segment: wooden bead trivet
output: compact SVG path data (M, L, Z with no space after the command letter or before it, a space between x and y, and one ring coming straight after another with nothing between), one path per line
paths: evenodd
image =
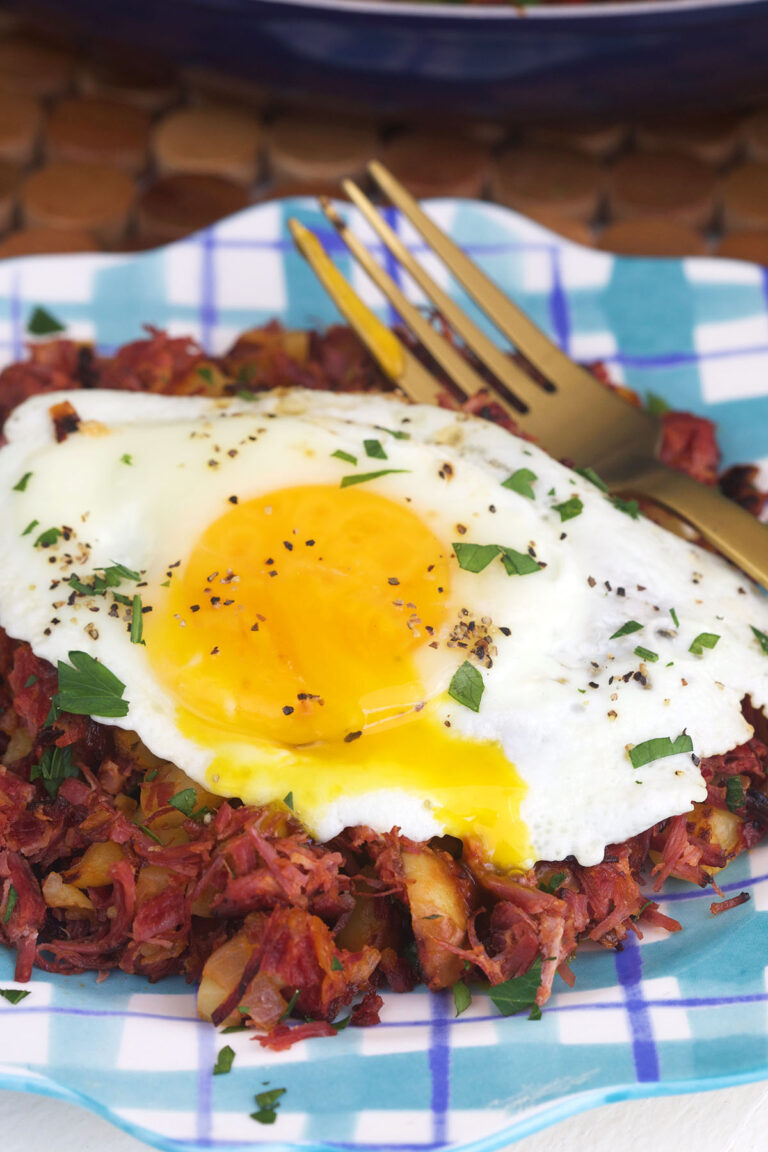
M220 176L251 185L257 177L258 153L260 142L260 126L255 116L240 109L211 106L200 106L178 110L167 115L154 130L152 144L154 158L159 172L168 174L190 172Z
M718 256L754 262L768 266L768 228L730 232L719 243L716 250Z
M163 244L182 238L246 207L250 199L243 186L217 176L190 174L178 174L159 178L143 193L138 202L137 215L139 238L150 243Z
M73 60L69 53L23 36L11 35L0 38L0 91L45 98L63 93L70 86L73 70Z
M38 101L31 97L15 93L0 92L0 159L26 165L32 161L37 147L42 121L42 110Z
M768 227L768 163L750 161L728 174L723 183L722 196L724 221L728 229L755 228Z
M535 147L576 150L597 157L606 157L618 151L627 139L627 126L619 122L595 120L581 120L573 123L555 124L544 124L533 127L529 126L525 128L524 135L525 142Z
M472 198L483 196L490 172L490 158L488 148L478 142L452 134L412 130L402 133L384 146L381 158L398 180L405 184L413 195L418 197L451 196Z
M510 150L500 157L492 178L491 189L495 200L522 213L529 213L535 217L543 210L554 211L563 216L586 220L594 216L605 185L605 171L600 161L574 151L524 147Z
M768 163L768 106L747 119L742 127L742 136L746 149L747 155L752 159Z
M99 246L91 236L78 230L65 230L41 227L20 229L5 236L0 242L0 258L34 255L61 254L100 251Z
M708 164L722 165L731 159L739 146L741 125L745 117L740 113L712 113L706 116L687 116L669 117L639 124L636 129L636 140L642 149L685 154Z
M125 231L135 194L135 184L126 174L114 168L99 164L80 164L68 161L55 161L34 172L27 179L22 190L22 211L24 220L28 225L85 231L100 243L108 246L117 242Z
M125 49L104 50L97 58L82 65L78 73L78 86L81 92L134 105L150 113L157 113L170 106L178 97L178 89L172 69L160 64L154 64L147 61L127 63Z
M700 233L680 222L662 217L635 217L631 219L616 221L606 226L600 234L597 245L600 249L622 255L634 256L681 257L692 255L706 255L708 248L706 241Z
M270 128L267 135L272 173L278 181L313 181L334 182L346 177L357 178L363 174L366 163L381 150L374 127L363 122L327 121L310 116L287 115L279 118Z
M707 228L712 221L716 200L716 174L711 167L691 157L657 152L640 152L619 157L609 175L610 205L612 216L622 218L653 215L675 219L694 228Z
M49 159L108 163L131 173L140 173L147 164L150 125L150 115L142 109L120 102L92 97L68 97L57 104L49 117L46 135L46 152Z

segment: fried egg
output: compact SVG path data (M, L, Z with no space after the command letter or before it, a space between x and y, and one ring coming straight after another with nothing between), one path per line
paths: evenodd
M357 823L423 840L440 833L475 838L499 868L528 868L535 860L574 856L584 865L599 863L606 848L706 798L698 758L729 750L752 735L740 706L747 694L759 709L768 703L768 605L743 575L722 559L666 532L602 490L594 476L574 473L533 445L475 417L391 398L292 390L245 401L90 391L58 395L77 409L80 428L57 442L48 396L32 397L10 415L0 456L0 623L12 637L28 641L39 657L69 665L84 651L118 679L126 712L103 721L135 730L147 746L214 792L255 804L286 800L313 834L324 840Z

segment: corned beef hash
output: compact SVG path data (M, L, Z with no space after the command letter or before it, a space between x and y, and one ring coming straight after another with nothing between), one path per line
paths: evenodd
M454 987L458 1011L480 980L500 1002L537 1011L585 939L613 948L645 925L678 928L640 888L674 876L707 886L730 858L759 841L768 823L767 748L758 737L768 699L768 602L740 571L698 544L668 515L610 495L597 474L561 465L485 410L411 405L393 394L349 332L289 333L273 326L245 334L222 359L157 331L106 359L65 339L43 342L0 376L5 442L0 453L0 599L3 755L0 770L0 939L17 950L17 974L119 969L156 979L175 972L199 983L200 1014L218 1024L252 1027L273 1047L378 1019L380 988ZM707 483L716 483L717 448L708 421L667 412L661 454ZM765 502L748 467L722 477L724 489L758 513Z

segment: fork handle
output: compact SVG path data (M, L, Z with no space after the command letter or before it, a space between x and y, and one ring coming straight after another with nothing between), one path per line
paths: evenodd
M663 466L659 466L633 479L628 485L633 491L651 498L689 522L713 546L763 587L768 588L768 528L748 512L725 497L715 488L704 485L685 474Z

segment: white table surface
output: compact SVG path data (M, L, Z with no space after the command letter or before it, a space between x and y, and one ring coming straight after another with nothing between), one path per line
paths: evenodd
M768 1082L701 1094L623 1102L591 1110L515 1144L509 1152L684 1152L768 1152ZM0 1115L2 1119L1 1152L147 1152L147 1146L78 1107L69 1103L12 1092L0 1092Z

